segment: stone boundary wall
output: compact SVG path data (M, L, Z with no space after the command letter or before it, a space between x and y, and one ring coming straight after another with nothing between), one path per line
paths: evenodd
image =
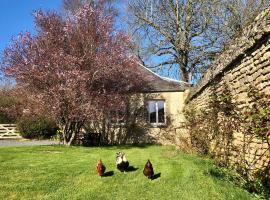
M252 103L247 97L247 90L249 86L253 86L263 93L270 95L270 7L269 7L256 17L254 22L249 26L244 29L243 34L229 45L228 50L222 53L214 62L212 66L205 74L195 87L191 89L186 101L187 106L198 110L201 108L206 108L215 82L219 92L222 85L226 84L229 88L232 94L234 101L238 101L240 109L251 105ZM246 157L247 163L252 163L256 157L261 161L256 164L256 168L269 167L270 160L269 149L269 143L254 138L249 145ZM235 137L237 141L237 145L241 150L241 144L243 146L244 134L237 134ZM232 156L232 160L237 160L238 152L231 152Z

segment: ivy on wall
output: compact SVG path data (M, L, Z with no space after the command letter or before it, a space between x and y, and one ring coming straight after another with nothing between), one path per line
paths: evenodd
M209 155L213 157L217 165L229 168L234 168L247 182L246 186L249 190L265 194L269 193L269 187L270 179L269 174L270 156L270 142L269 138L270 134L270 98L266 94L258 92L260 91L252 86L248 86L247 91L248 103L246 107L241 108L238 102L234 100L231 90L226 84L221 85L213 84L211 88L211 94L207 106L198 110L189 106L185 111L185 115L187 120L187 126L192 147L196 149L199 153Z

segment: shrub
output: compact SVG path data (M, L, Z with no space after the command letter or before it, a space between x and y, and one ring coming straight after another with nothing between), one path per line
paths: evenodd
M234 176L229 176L234 178L240 176L244 180L242 186L250 191L269 198L270 193L269 188L269 181L270 177L269 172L269 159L262 161L270 152L270 106L269 95L262 93L252 85L247 88L247 94L249 105L240 109L238 102L234 100L228 85L224 84L217 91L217 85L213 85L212 92L210 96L208 104L203 108L199 110L191 107L185 111L185 115L187 122L186 124L189 132L191 143L199 153L206 154L210 154L215 160L216 165L229 168L233 165L238 174ZM223 171L217 170L211 172L214 176L224 177L228 175L224 173L226 170L224 167ZM241 133L243 142L234 142L235 138L234 133ZM256 142L256 148L250 145ZM257 163L264 161L263 166ZM256 153L251 153L252 147Z
M29 139L46 139L50 138L55 135L58 129L55 122L53 120L46 117L41 116L37 117L33 116L32 117L26 116L22 117L17 124L19 131L22 137Z
M12 91L5 91L0 89L0 124L2 124L15 123L18 117L19 118L21 116L22 112L22 108L21 99L13 94L12 95Z
M0 124L6 124L13 123L16 121L13 119L9 116L8 115L8 114L4 112L0 112Z
M249 180L244 177L240 174L233 168L228 168L213 166L205 173L215 178L231 182L247 190L252 193L255 193L255 196L259 199L269 199L270 195L269 182L269 180L267 181L258 177L256 178L258 179Z

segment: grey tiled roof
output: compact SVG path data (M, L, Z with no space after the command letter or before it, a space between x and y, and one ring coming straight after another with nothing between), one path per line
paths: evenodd
M183 91L190 86L190 84L186 82L176 80L161 76L153 72L149 69L142 65L141 66L139 69L141 74L143 74L144 79L148 82L148 87L142 92L172 92Z

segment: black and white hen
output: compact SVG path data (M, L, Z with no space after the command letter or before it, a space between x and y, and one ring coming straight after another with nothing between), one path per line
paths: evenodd
M129 166L129 163L125 155L126 154L122 152L118 152L117 154L116 152L116 161L117 169L121 171L122 172L128 171L127 170Z

